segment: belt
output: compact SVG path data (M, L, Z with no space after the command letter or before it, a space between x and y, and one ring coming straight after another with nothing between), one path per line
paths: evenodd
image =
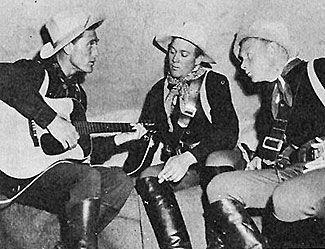
M276 160L282 148L283 144L286 139L285 132L287 124L287 120L281 119L277 119L274 121L274 125L271 130L270 135L265 137L262 144L262 148L264 148L264 150L263 157L268 160L272 161Z
M279 152L281 149L283 144L283 140L276 138L268 136L266 136L263 141L262 147L269 150Z

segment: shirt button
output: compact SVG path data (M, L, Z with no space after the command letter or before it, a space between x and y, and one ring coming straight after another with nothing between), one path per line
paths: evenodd
M190 134L190 130L186 130L186 132L185 132L188 136Z

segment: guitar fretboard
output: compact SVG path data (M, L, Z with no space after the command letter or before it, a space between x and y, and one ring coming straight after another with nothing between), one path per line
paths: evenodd
M131 123L114 123L94 122L81 121L77 121L73 123L79 133L79 134L86 135L93 133L118 132L129 132L135 129L129 124Z

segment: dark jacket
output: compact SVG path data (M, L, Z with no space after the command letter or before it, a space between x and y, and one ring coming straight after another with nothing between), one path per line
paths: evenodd
M211 108L210 115L211 113L212 123L207 118L200 103L196 113L192 119L182 138L182 140L191 144L199 142L199 145L189 150L196 158L200 164L204 164L207 156L213 151L231 149L236 145L239 131L238 124L238 119L232 103L228 80L225 76L212 71L207 74L206 88L208 101ZM139 122L152 121L157 125L159 140L163 142L167 142L171 144L178 144L173 140L178 140L177 135L168 131L167 116L164 107L164 87L165 77L154 85L147 95L140 117ZM174 126L178 124L175 121Z
M23 59L13 63L0 63L0 99L9 105L13 107L24 116L35 121L40 127L45 128L52 122L56 115L56 113L44 100L39 91L45 76L45 68L49 76L49 86L45 97L58 98L68 97L77 99L81 103L86 113L87 105L87 96L81 85L84 79L84 74L77 74L72 77L68 78L64 75L57 62L51 59L46 61L27 60ZM112 155L115 151L116 147L112 137L106 137L104 138L96 138L92 140L93 145L92 160L93 163L102 163L108 159L108 152Z
M300 146L317 136L321 137L325 135L325 110L324 106L317 96L313 89L307 74L307 62L301 62L289 71L283 79L289 84L293 94L293 108L289 118L286 133L286 137L287 143L297 145L295 146ZM260 90L261 96L261 106L256 121L256 126L259 137L259 141L262 142L264 137L269 134L273 124L273 117L271 111L272 92L274 87L274 83L263 83ZM316 74L325 88L325 58L315 60L314 66ZM297 85L300 81L300 85L297 89Z
M53 120L56 115L55 111L46 104L41 96L38 92L43 81L45 73L44 69L39 62L31 60L20 60L14 63L0 63L0 99L13 107L26 117L34 120L40 127L45 128Z

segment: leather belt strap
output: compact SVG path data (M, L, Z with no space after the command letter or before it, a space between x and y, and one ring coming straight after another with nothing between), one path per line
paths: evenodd
M293 102L291 107L286 104L283 100L280 101L277 116L274 121L273 126L269 135L265 137L262 144L263 149L263 159L265 159L275 163L279 158L280 153L283 148L283 145L286 141L286 136L285 134L288 122L295 102L296 96L298 92L301 81L300 79L296 86L295 93L293 98ZM301 63L298 60L295 64Z

